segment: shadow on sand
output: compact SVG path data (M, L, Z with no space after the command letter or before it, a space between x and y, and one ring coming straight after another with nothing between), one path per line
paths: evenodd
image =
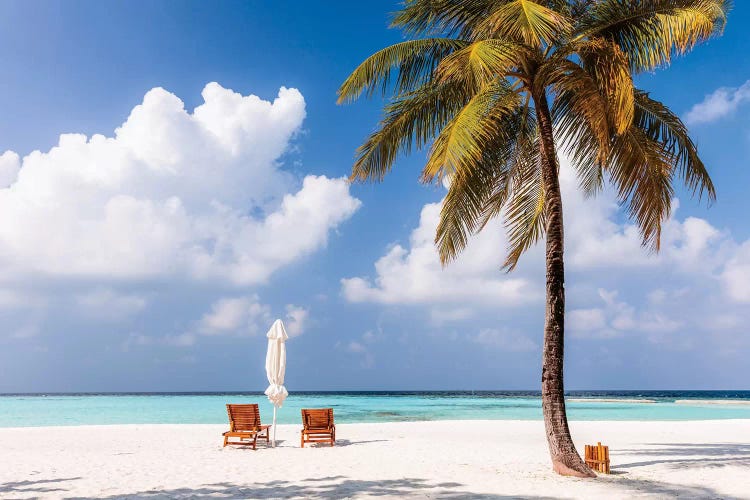
M704 444L686 443L650 443L644 445L644 448L619 450L618 455L634 455L655 457L651 460L621 464L617 463L615 469L630 469L659 464L663 464L676 469L701 468L712 468L734 466L750 467L750 444L724 443L708 443Z
M29 480L17 481L4 483L0 483L0 497L12 496L11 493L58 493L68 490L60 483L82 479L79 477L73 477L69 478L49 479Z
M477 493L461 489L463 485L455 482L431 483L422 479L409 478L373 481L354 480L343 476L332 476L291 482L281 480L243 485L228 483L216 483L197 488L185 488L143 491L105 497L89 497L112 499L141 498L157 499L206 498L234 499L240 498L332 498L371 497L389 497L398 498L416 496L433 499L444 500L472 499L485 500L501 500L514 498L534 500L552 500L557 497L519 496L512 496Z
M490 494L468 491L466 485L456 482L433 482L427 479L411 478L372 481L352 479L341 475L292 481L279 480L251 483L237 483L221 482L190 488L153 489L106 496L76 497L64 494L79 477L17 481L0 484L0 497L30 496L35 497L120 499L133 498L166 499L195 498L282 498L423 497L440 500L476 499L481 500L500 500L513 498L541 500L572 497L565 492L564 482L549 485L557 491L551 496L527 496L502 493ZM732 500L739 497L730 497L712 488L692 485L684 485L631 477L638 468L663 463L676 468L719 467L733 465L750 467L750 444L688 444L650 443L637 448L618 450L617 457L630 455L653 456L654 460L613 465L613 470L620 473L591 480L592 493L607 490L611 496L651 496L657 498L721 498ZM350 442L342 439L337 445L350 446L367 443L371 441Z
M43 497L51 493L57 498L89 500L98 499L133 499L137 498L158 499L190 499L287 498L327 498L382 497L402 498L415 497L442 500L474 499L481 500L504 500L508 499L547 500L572 498L563 491L559 496L532 496L479 493L465 490L465 485L455 482L433 483L423 479L411 478L373 481L355 480L342 476L331 476L291 482L279 480L257 483L242 484L223 482L189 488L153 489L106 496L93 496L81 497L64 495L64 483L80 478L64 478L55 480L23 481L0 484L0 494L32 494L33 498ZM611 490L611 494L636 496L649 495L658 498L721 498L729 500L739 500L739 497L729 497L707 487L678 485L655 481L602 476L592 482Z

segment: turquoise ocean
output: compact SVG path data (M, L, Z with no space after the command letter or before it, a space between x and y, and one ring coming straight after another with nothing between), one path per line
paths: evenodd
M16 427L127 424L217 424L227 422L225 403L259 403L263 421L271 421L273 408L262 393L156 393L88 394L0 394L0 427ZM540 420L542 416L539 393L518 391L454 392L366 392L292 393L278 412L278 422L283 424L300 422L300 408L333 407L338 423L489 419L494 420ZM583 391L568 393L568 415L571 420L615 420L648 421L737 419L750 419L750 391Z

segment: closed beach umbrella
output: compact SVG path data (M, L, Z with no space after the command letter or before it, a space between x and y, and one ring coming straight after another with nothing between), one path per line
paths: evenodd
M277 409L281 407L288 394L287 390L284 386L284 382L286 363L286 353L285 342L288 338L282 321L277 319L267 334L268 344L265 367L269 385L265 392L270 402L274 405L272 446L275 447L276 425L276 417Z

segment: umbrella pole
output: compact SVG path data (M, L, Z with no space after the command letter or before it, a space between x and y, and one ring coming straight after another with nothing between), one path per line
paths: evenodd
M275 447L276 435L276 418L277 408L274 404L273 424L273 428L272 447L276 448Z

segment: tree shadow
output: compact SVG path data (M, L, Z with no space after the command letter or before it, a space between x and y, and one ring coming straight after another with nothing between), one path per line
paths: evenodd
M346 447L351 446L362 445L371 443L384 442L388 442L391 440L385 439L364 440L360 441L353 441L345 439L337 439L335 442L335 447ZM329 447L329 445L325 443L309 443L311 444L306 444L305 448L310 447Z
M65 497L69 499L90 500L96 499L119 500L138 498L155 499L207 498L220 499L251 498L348 498L357 496L374 497L426 497L438 500L456 500L468 498L480 500L504 500L508 499L551 500L570 497L570 495L538 496L482 493L467 490L465 485L455 482L434 482L417 478L406 478L390 480L356 480L339 475L292 481L280 480L245 484L221 482L195 487L152 489L105 496ZM649 495L659 498L722 498L728 500L738 500L742 497L729 496L709 487L667 483L659 481L624 477L600 476L598 480L591 481L592 486L599 485L611 490L612 495L630 495L634 496ZM14 493L34 493L36 498L52 494L59 498L66 489L54 484L81 479L77 477L67 478L12 482L0 484L0 495Z
M387 439L381 439L367 440L353 441L346 439L337 439L335 442L335 447L346 447L381 442L391 442ZM273 449L273 446L264 442L259 442L257 446L257 450L253 450L251 446L247 445L229 445L223 448L236 450L245 449L252 451L259 451L266 448ZM325 442L315 442L313 443L306 443L304 448L327 448L331 447L329 443ZM284 440L276 440L276 447L279 448L287 441ZM296 446L299 447L299 443L296 441ZM290 446L295 447L295 443Z
M674 469L701 468L715 468L729 466L735 466L750 467L750 444L734 443L645 443L650 448L641 448L618 450L618 455L634 455L655 457L651 460L613 465L615 469L625 469L641 467L659 464L665 464Z
M608 477L600 476L599 480L612 486L612 493L621 496L624 494L634 497L639 497L643 495L652 495L658 498L708 498L728 500L741 500L745 497L740 497L730 496L707 486L683 485L653 480L631 478L627 477Z
M507 499L552 500L556 498L551 496L521 496L479 493L464 490L462 484L453 482L433 483L423 479L409 478L370 481L350 479L342 475L296 481L277 480L260 483L240 484L224 482L204 485L196 488L182 488L141 491L104 497L73 497L79 500L98 499L118 499L147 498L151 499L210 498L214 499L245 498L348 498L356 496L379 497L408 497L417 495L439 500L456 500L470 498L480 500L503 500Z
M81 477L73 477L69 478L47 479L17 481L0 483L0 494L7 493L47 493L67 491L67 489L55 484L81 479Z

